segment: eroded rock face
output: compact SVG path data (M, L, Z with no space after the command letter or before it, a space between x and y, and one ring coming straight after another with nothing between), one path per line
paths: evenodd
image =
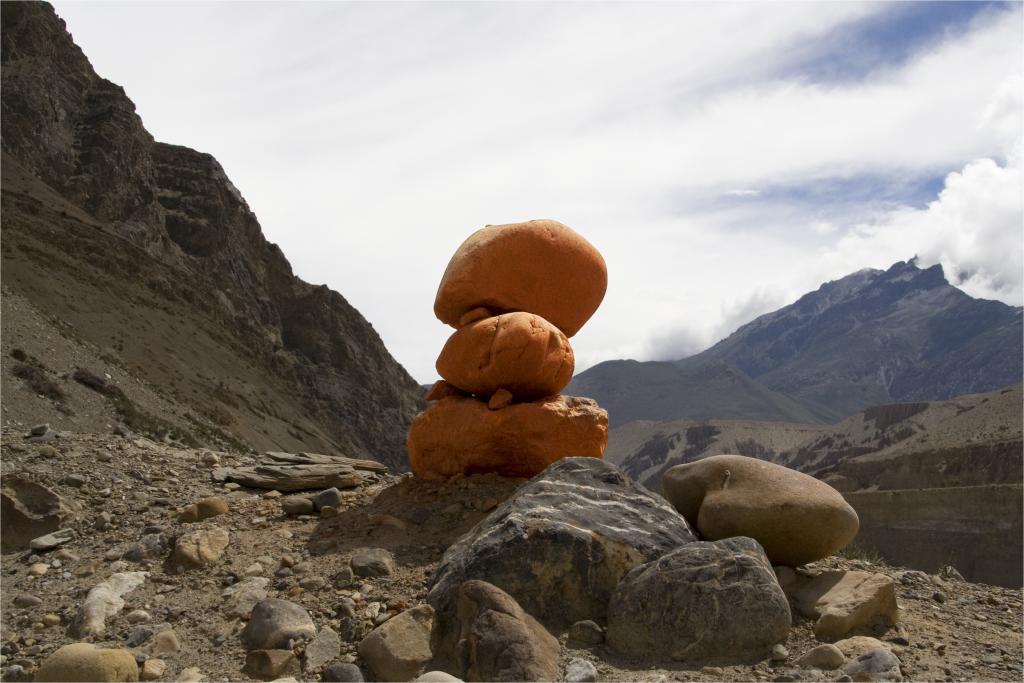
M47 487L19 475L8 475L3 477L3 487L0 491L0 542L4 551L27 547L32 540L58 530L62 524L72 516L73 511L61 501L61 497Z
M773 645L786 639L791 623L789 604L761 547L751 538L739 537L712 542L691 543L649 563L636 567L625 576L614 592L608 610L607 641L610 647L626 657L670 661L759 660L769 653Z
M582 619L604 623L608 601L619 580L634 567L696 540L686 521L664 499L640 487L612 465L596 458L577 457L561 459L520 489L477 526L449 548L440 561L428 599L442 617L442 626L453 616L458 588L469 579L485 580L511 595L521 607L555 633Z
M607 413L589 399L558 395L542 401L511 404L499 410L491 410L486 403L474 398L449 397L438 401L416 418L410 430L408 441L410 466L416 476L426 479L444 479L454 475L491 472L510 477L532 477L559 459L571 456L602 457L607 438Z
M536 220L523 223L484 227L472 234L458 249L449 263L438 289L434 307L435 314L442 322L457 327L464 315L478 308L485 308L493 315L515 311L529 311L545 318L569 337L574 336L601 304L607 285L607 270L602 256L586 239L563 224L552 220Z
M447 381L463 391L487 398L500 389L508 390L516 400L535 400L556 394L568 384L574 370L574 354L564 333L543 318L532 313L516 312L482 319L460 328L448 339L436 363L437 372Z
M856 513L834 489L813 477L772 463L739 455L718 455L670 468L662 478L664 495L709 541L745 535L759 541L773 564L797 566L831 555L845 547L855 537L859 525Z
M459 588L457 600L457 615L459 626L456 655L459 660L461 677L465 680L478 681L553 681L559 678L559 642L538 622L523 610L512 597L500 589L484 581L470 580Z

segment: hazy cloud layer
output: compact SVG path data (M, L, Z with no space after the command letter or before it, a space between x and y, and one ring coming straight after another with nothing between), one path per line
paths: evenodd
M99 73L123 85L155 137L214 153L302 278L336 288L368 317L398 359L423 383L434 379L433 361L450 331L432 317L434 289L453 250L477 226L542 217L556 218L581 231L606 255L611 280L604 306L574 341L579 369L608 358L677 358L705 347L744 322L821 284L864 267L884 267L917 254L924 264L942 263L947 275L971 294L1021 304L1021 5L970 4L933 12L887 3L598 4L397 3L55 3Z

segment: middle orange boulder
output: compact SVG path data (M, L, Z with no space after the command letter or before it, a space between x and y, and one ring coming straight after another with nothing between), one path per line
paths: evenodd
M574 355L567 338L559 329L540 316L524 312L513 312L475 321L457 330L447 341L436 363L436 368L440 375L451 384L468 393L487 397L504 388L518 401L538 399L557 394L570 382L574 368Z

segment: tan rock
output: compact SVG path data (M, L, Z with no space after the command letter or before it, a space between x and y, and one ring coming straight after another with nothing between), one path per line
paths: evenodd
M167 666L166 661L159 659L152 658L146 660L142 665L140 671L140 678L145 681L152 680L156 680L164 676Z
M815 636L822 640L835 640L857 631L880 629L884 630L898 622L898 610L895 594L895 583L889 576L861 571L828 571L804 580L792 593L792 599L796 610L805 616L818 619L814 626Z
M571 380L574 367L573 352L565 335L556 327L540 316L524 312L515 312L478 320L459 329L448 339L436 363L436 369L443 378L463 391L481 396L489 396L500 389L508 390L517 400L532 400L558 394Z
M209 497L186 507L179 516L179 522L192 523L226 513L230 510L228 504L222 497Z
M229 543L229 534L227 530L217 527L212 527L186 533L179 537L175 545L174 556L174 565L189 568L195 568L210 564L220 559Z
M283 649L274 649L272 650L255 650L247 652L245 664L242 671L250 676L263 680L274 680L286 675L299 673L299 661L291 650Z
M428 605L424 604L405 611L380 625L368 634L358 645L359 655L376 676L375 680L390 681L407 681L419 675L432 658L431 637L434 625L434 610Z
M859 525L856 513L839 493L826 484L805 474L765 461L738 455L718 455L670 468L663 477L663 494L689 522L696 526L705 539L713 540L746 535L760 542L773 564L797 566L831 555L845 547L856 535Z
M434 306L435 315L446 324L457 326L464 315L482 306L494 314L516 311L527 311L542 316L570 337L574 336L601 304L607 285L607 268L599 252L582 236L559 222L551 220L536 220L523 223L484 227L472 234L454 254L441 280Z
M179 675L175 680L179 683L197 683L205 680L205 676L199 668L195 667L190 667L181 671Z
M875 637L865 636L854 636L836 641L833 645L839 649L846 658L851 659L856 659L865 653L877 649L885 649L890 646Z
M139 669L133 655L126 649L101 649L90 643L73 643L60 648L46 659L35 675L34 681L53 682L126 681L139 681Z
M593 400L559 395L541 401L512 404L501 410L491 411L485 402L472 398L446 397L418 415L411 426L407 444L411 469L420 478L438 480L461 474L493 472L507 477L531 477L562 457L577 456L602 457L607 439L607 414Z
M799 657L795 662L798 666L806 668L813 668L823 670L833 670L843 666L846 660L844 653L835 644L822 644L813 648Z

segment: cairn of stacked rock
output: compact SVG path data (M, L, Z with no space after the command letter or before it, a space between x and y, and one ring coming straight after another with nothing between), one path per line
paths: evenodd
M411 470L423 479L443 479L459 474L493 472L504 476L531 477L558 459L570 456L602 457L607 438L607 414L593 400L560 395L574 373L574 354L569 342L598 308L607 287L607 270L602 256L585 238L556 220L536 220L523 223L486 227L473 233L455 252L442 278L434 304L435 316L456 329L443 347L435 367L442 378L425 396L433 404L413 421L407 443Z

